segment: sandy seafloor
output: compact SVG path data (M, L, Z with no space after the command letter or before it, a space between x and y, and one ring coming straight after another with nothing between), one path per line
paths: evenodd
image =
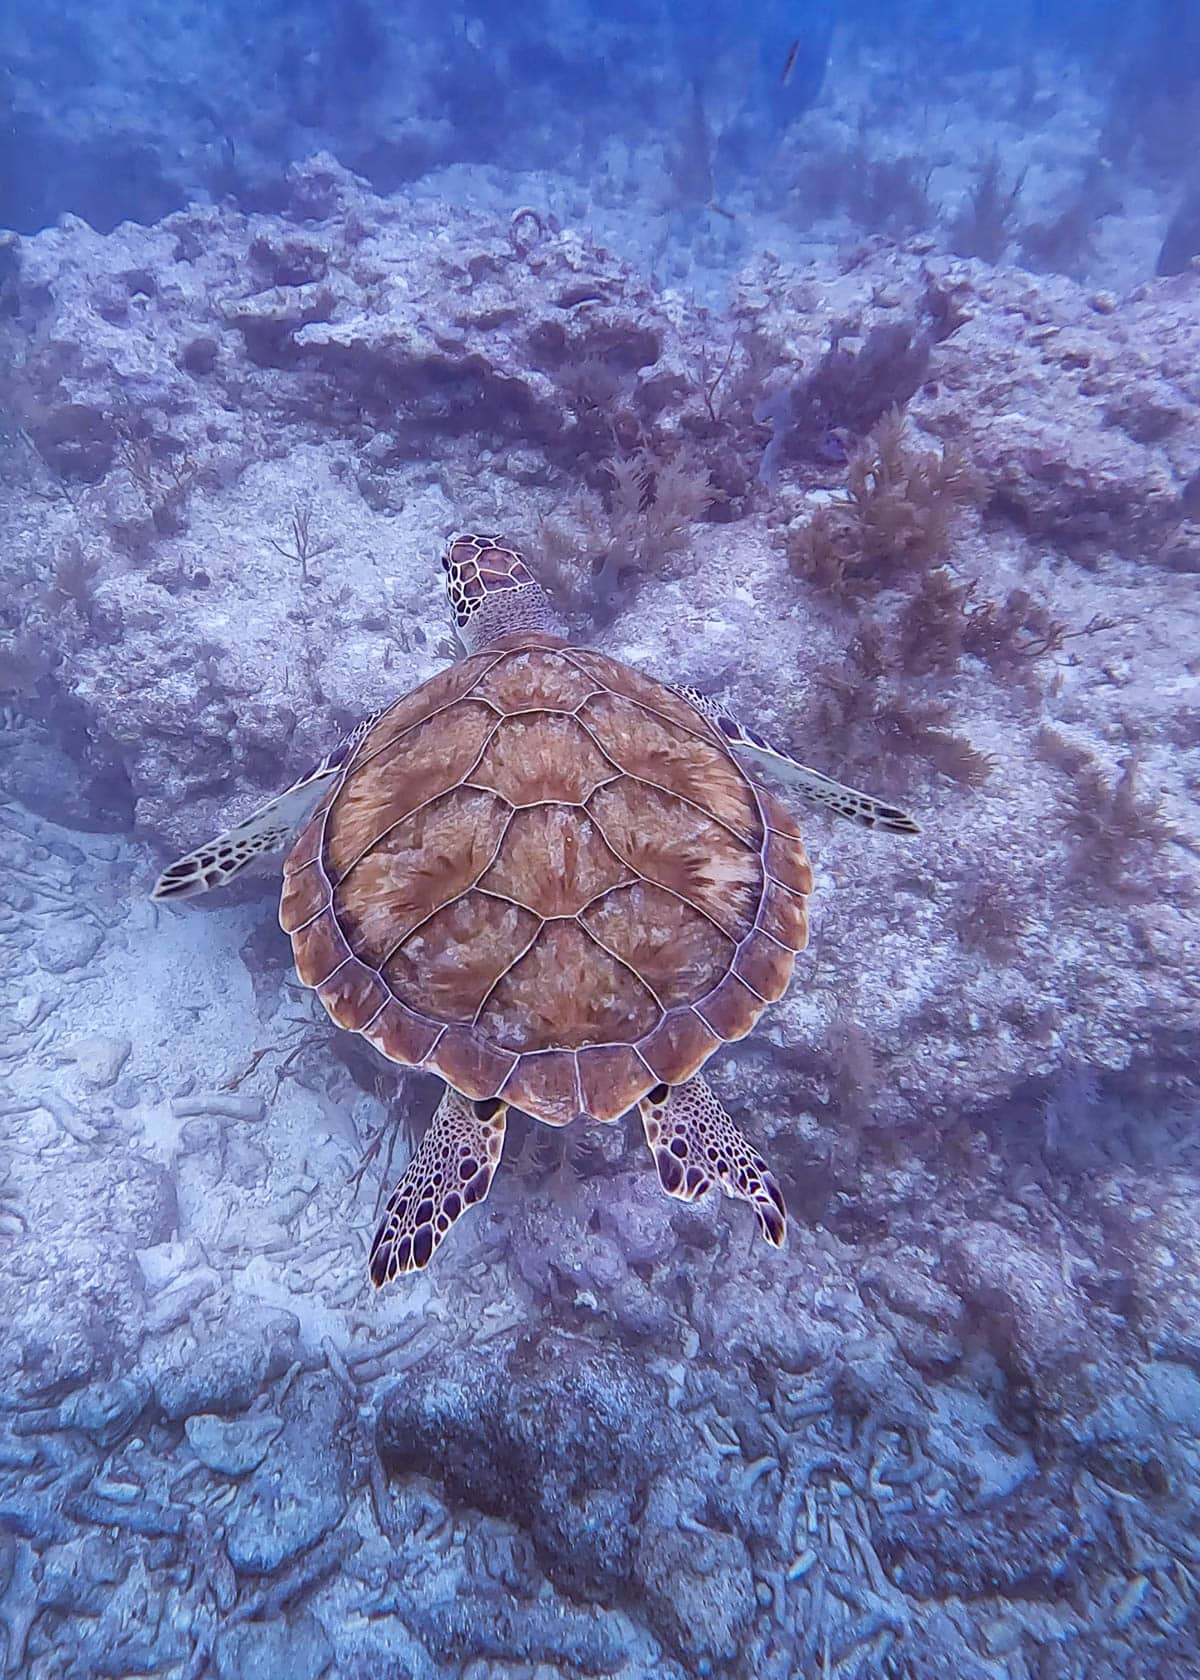
M585 173L450 162L382 197L326 155L293 165L276 208L205 204L99 234L72 217L0 249L2 834L0 1081L0 1673L38 1680L372 1680L731 1677L748 1680L1186 1680L1200 1669L1200 1203L1195 1071L1200 483L1200 274L1152 277L1172 184L1132 165L1074 275L955 254L944 226L992 145L1029 174L1023 217L1052 208L1102 121L1089 92L1049 63L1057 100L1034 128L969 95L876 128L877 151L922 156L943 220L872 235L838 209L798 217L761 183L718 190L735 220L679 199L663 161L614 138ZM450 649L435 558L448 531L497 528L542 564L574 634L671 681L693 681L809 763L901 801L923 822L918 840L869 835L797 805L816 868L812 943L786 1001L711 1065L713 1085L780 1174L792 1215L786 1250L766 1251L744 1205L662 1198L634 1122L551 1133L514 1118L496 1186L421 1276L374 1294L364 1264L377 1209L438 1091L333 1029L292 976L269 870L206 902L158 910L147 895L160 864L287 783L361 714L439 670ZM852 451L894 402L904 410L908 503L927 516L914 461L954 452L975 477L929 544L889 505L884 554L859 574L815 565L804 532L844 500ZM861 57L804 123L812 136L853 135ZM620 498L610 461L634 463L643 489Z

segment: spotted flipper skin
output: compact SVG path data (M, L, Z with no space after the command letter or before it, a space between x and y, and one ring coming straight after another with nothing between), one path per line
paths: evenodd
M378 1289L402 1275L423 1269L455 1222L471 1207L485 1200L501 1158L506 1126L506 1105L496 1100L474 1102L447 1088L408 1168L391 1194L373 1241L369 1264L371 1280Z
M150 897L159 901L187 899L226 885L258 857L287 848L364 735L379 718L378 711L362 721L340 744L304 777L226 831L170 864L158 877Z
M741 723L713 700L688 687L680 687L676 691L717 729L741 759L758 772L770 775L792 788L802 797L867 828L905 834L921 833L920 825L906 811L843 784L801 764L763 739L759 734Z
M786 1210L782 1193L767 1164L736 1126L703 1078L697 1076L678 1087L657 1086L638 1104L647 1142L653 1155L661 1187L668 1195L684 1201L696 1201L716 1186L728 1196L751 1203L763 1235L772 1246L781 1247L786 1236Z

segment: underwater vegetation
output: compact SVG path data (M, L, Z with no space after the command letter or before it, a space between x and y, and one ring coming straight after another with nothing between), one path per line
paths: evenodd
M0 242L0 955L0 1675L32 1680L544 1680L588 1674L626 1680L1188 1680L1196 1672L1200 1513L1200 1147L1196 1133L1200 571L1200 280L1194 254L1195 8L1180 4L1015 7L852 0L838 9L632 7L225 6L123 15L15 3L1 19ZM713 1093L774 1171L789 1210L786 1245L760 1243L750 1207L663 1197L636 1123L541 1125L513 1110L495 1183L428 1270L373 1295L365 1271L372 1232L439 1099L439 1081L334 1028L293 974L271 866L177 911L148 897L162 864L287 788L366 715L434 678L459 653L436 562L453 530L504 532L550 595L573 642L699 694L808 766L901 803L922 831L896 842L824 815L763 774L812 857L811 940L785 996L710 1066Z

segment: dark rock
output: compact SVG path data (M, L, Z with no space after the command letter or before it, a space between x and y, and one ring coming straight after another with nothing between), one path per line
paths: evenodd
M1186 271L1195 257L1200 256L1200 186L1193 186L1185 194L1169 222L1156 263L1156 273L1161 276L1178 274Z
M519 1603L497 1592L474 1593L418 1604L405 1616L433 1656L450 1662L488 1661L562 1664L570 1674L602 1675L621 1669L628 1656L616 1632L594 1614L570 1610L557 1603Z
M1000 1225L978 1220L956 1233L946 1246L946 1273L974 1314L973 1330L983 1334L1000 1364L1027 1389L1037 1423L1045 1424L1052 1415L1074 1408L1086 1395L1085 1361L1096 1349L1080 1296L1064 1278L1058 1257Z
M739 1533L714 1530L701 1534L677 1526L675 1489L662 1487L652 1499L639 1533L637 1570L655 1628L690 1663L732 1662L743 1648L756 1610L755 1586L747 1546ZM703 1493L696 1487L683 1496L683 1505L694 1510L703 1509Z
M185 1425L188 1442L199 1460L209 1468L230 1476L243 1475L258 1467L281 1428L280 1418L268 1413L229 1421L209 1414L190 1415Z
M103 937L102 931L90 923L79 920L56 919L46 927L37 944L37 959L41 967L49 973L61 975L85 968L91 961L100 947Z
M1112 1255L1128 1268L1133 1318L1156 1356L1177 1361L1200 1373L1200 1298L1195 1283L1200 1264L1200 1181L1194 1173L1161 1173L1152 1179L1115 1176L1105 1188L1102 1204Z
M0 1291L0 1311L6 1330L0 1350L0 1392L24 1404L54 1405L91 1381L104 1383L115 1370L129 1369L142 1340L145 1305L144 1278L131 1250L89 1234L76 1238L68 1231L59 1236L45 1236L7 1256ZM55 1223L31 1221L31 1231L54 1231ZM55 1174L55 1182L65 1184L67 1175Z
M663 1468L677 1431L667 1418L663 1393L638 1363L614 1347L598 1347L581 1338L550 1331L540 1335L511 1335L490 1345L486 1354L453 1352L414 1372L384 1397L378 1418L377 1441L382 1460L393 1475L429 1475L452 1504L470 1506L515 1524L530 1535L543 1568L558 1587L578 1598L604 1600L629 1587L634 1575L638 1520L656 1474Z
M1085 1542L1080 1523L1074 1522L1068 1487L1062 1480L1045 1479L1020 1487L1015 1494L974 1510L956 1510L953 1522L937 1511L890 1516L885 1506L873 1507L872 1540L888 1574L905 1592L921 1598L992 1596L1058 1595L1073 1559Z
M108 1248L122 1245L129 1251L169 1241L177 1227L178 1213L172 1179L164 1167L130 1151L117 1148L108 1150L103 1157L76 1162L69 1175L57 1173L37 1179L27 1189L30 1216L44 1230L67 1224L76 1236L102 1239Z

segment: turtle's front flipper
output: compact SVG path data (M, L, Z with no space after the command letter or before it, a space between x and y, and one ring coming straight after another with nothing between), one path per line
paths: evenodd
M408 1167L392 1193L373 1241L369 1264L371 1280L379 1288L399 1275L423 1269L457 1218L486 1197L501 1156L506 1126L506 1104L495 1099L474 1103L448 1087Z
M869 828L909 834L921 833L920 825L903 810L838 782L799 763L738 721L711 699L689 688L680 688L679 692L711 723L716 727L742 760L758 772L768 774L797 791L802 797Z
M292 786L270 800L233 827L172 863L160 875L150 895L157 900L181 900L225 885L259 856L288 847L360 740L382 714L375 712L358 724L326 757Z
M765 1238L775 1247L783 1245L786 1228L786 1210L782 1194L766 1163L735 1125L703 1078L698 1076L675 1088L659 1084L639 1104L644 1131L655 1162L660 1183L667 1194L685 1201L697 1200L717 1184L725 1195L751 1202Z
M151 895L156 900L184 899L225 885L259 856L286 847L317 803L328 784L328 772L318 778L315 774L275 797L230 829L169 865L158 878Z

